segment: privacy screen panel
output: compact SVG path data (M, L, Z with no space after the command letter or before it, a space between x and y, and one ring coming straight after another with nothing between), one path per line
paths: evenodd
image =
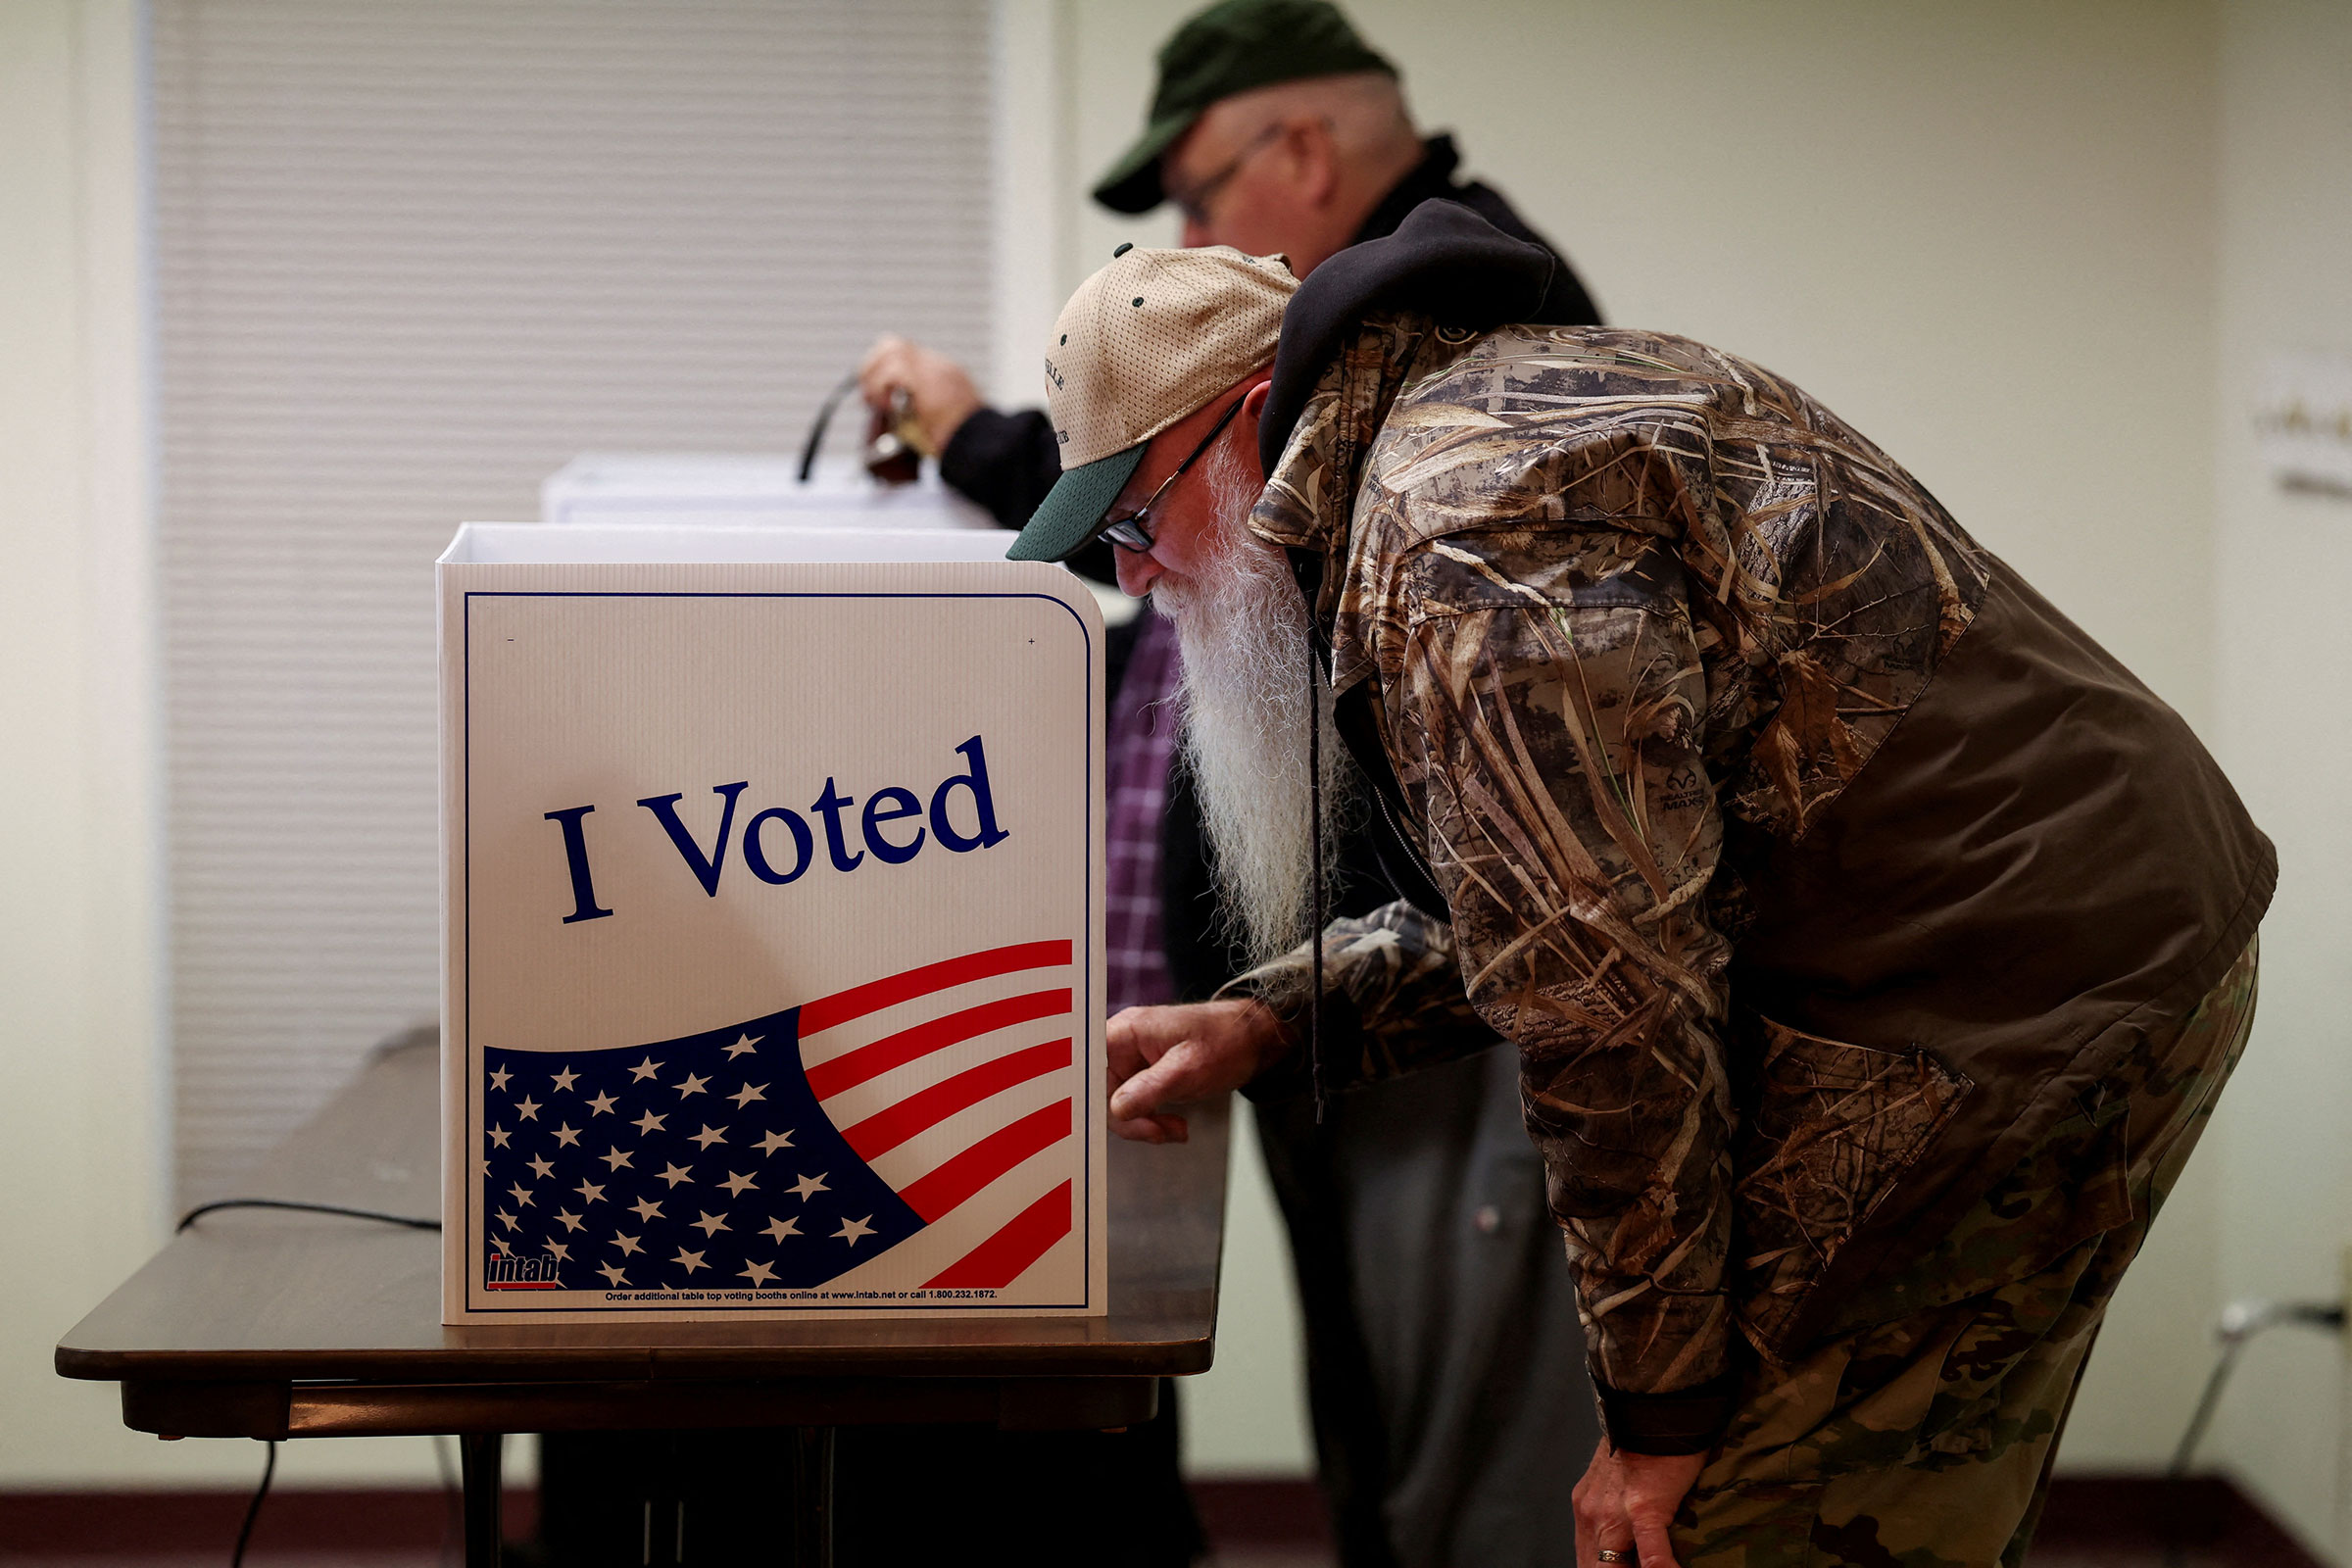
M781 452L796 447L818 401L880 330L906 331L972 364L988 352L989 91L986 0L793 0L329 4L315 0L153 0L154 180L178 1183L184 1199L213 1197L339 1084L375 1041L435 1015L438 956L434 559L461 520L535 518L539 481L581 451Z

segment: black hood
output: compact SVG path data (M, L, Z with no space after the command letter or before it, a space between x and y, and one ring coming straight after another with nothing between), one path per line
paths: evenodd
M1392 234L1349 246L1316 268L1285 309L1269 393L1258 430L1262 466L1272 472L1316 384L1370 314L1402 310L1421 311L1443 325L1481 330L1511 322L1577 324L1591 320L1591 303L1565 265L1541 244L1513 237L1459 201L1432 198L1415 207ZM1439 918L1447 918L1447 901L1398 825L1401 803L1395 772L1363 710L1367 687L1360 682L1340 700L1334 715L1342 738L1382 805L1369 823L1376 854L1398 894ZM1320 687L1329 669L1328 628L1312 616L1324 563L1316 551L1291 550L1291 563L1309 610L1309 681ZM1312 943L1306 1059L1319 1123L1325 1100L1320 1061L1322 947ZM1325 926L1325 847L1318 827L1313 848L1314 928ZM1313 820L1321 822L1320 725L1308 720Z
M1393 234L1352 245L1322 264L1300 286L1285 310L1268 400L1259 424L1260 461L1271 473L1326 367L1346 348L1368 315L1400 310L1420 311L1442 325L1481 331L1507 323L1585 324L1592 319L1592 305L1574 275L1544 245L1513 237L1459 201L1429 199L1414 208ZM1447 901L1400 827L1402 800L1392 765L1378 742L1360 682L1340 699L1334 716L1341 737L1382 805L1367 825L1376 855L1397 894L1438 918L1446 918ZM1312 614L1325 562L1318 551L1293 549L1290 562L1310 612L1311 679L1321 683L1329 668L1329 628ZM1320 1106L1319 1038L1321 972L1319 945L1315 950L1309 1022L1309 1067ZM1316 926L1321 929L1324 852L1317 836L1314 876ZM1310 767L1319 821L1320 759ZM1320 731L1310 723L1310 758Z
M1404 310L1423 312L1442 324L1479 331L1511 322L1574 324L1590 319L1590 306L1572 273L1544 246L1513 237L1459 202L1433 198L1418 205L1392 234L1344 249L1314 270L1285 309L1269 396L1258 429L1261 462L1272 472L1316 383L1369 314Z

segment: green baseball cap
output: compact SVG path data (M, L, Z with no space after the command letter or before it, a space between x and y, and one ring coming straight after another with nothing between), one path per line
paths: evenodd
M1292 80L1376 71L1396 76L1396 67L1364 43L1341 12L1326 0L1221 0L1184 23L1158 51L1159 78L1144 132L1094 187L1093 199L1115 212L1145 214L1164 201L1160 157L1212 104L1238 93Z

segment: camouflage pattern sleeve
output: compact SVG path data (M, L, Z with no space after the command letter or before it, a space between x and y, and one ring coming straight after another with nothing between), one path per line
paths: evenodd
M1495 1045L1494 1034L1472 1008L1462 987L1450 926L1399 900L1361 916L1334 920L1324 931L1325 995L1319 1050L1321 1079L1326 1090L1339 1090L1433 1064ZM1228 983L1217 995L1255 997L1302 1035L1311 981L1311 950L1303 943L1298 949ZM1247 1091L1256 1100L1305 1092L1311 1083L1304 1046Z
M1593 1368L1604 1396L1665 1395L1710 1383L1729 1369L1732 1104L1723 1047L1729 944L1705 917L1723 828L1702 751L1708 690L1683 578L1632 530L1565 531L1501 527L1431 542L1405 554L1396 674L1384 682L1381 722L1439 884L1450 900L1456 962L1472 1007L1520 1051L1527 1128L1545 1159L1550 1205L1568 1240Z

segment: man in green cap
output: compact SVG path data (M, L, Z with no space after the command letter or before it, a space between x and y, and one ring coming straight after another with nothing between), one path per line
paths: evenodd
M1259 1140L1290 1235L1301 1302L1320 1475L1347 1565L1563 1561L1572 1532L1565 1478L1581 1472L1597 1437L1566 1264L1545 1214L1540 1163L1521 1133L1515 1070L1508 1052L1496 1051L1331 1100L1267 1099L1256 1109ZM1170 200L1182 211L1186 246L1232 245L1250 255L1282 254L1301 277L1348 245L1387 234L1431 197L1461 202L1509 234L1548 247L1494 189L1458 179L1452 139L1416 131L1395 68L1323 0L1224 0L1187 21L1159 50L1159 79L1143 131L1092 193L1106 208L1138 215ZM1150 611L1113 636L1109 858L1111 1007L1204 999L1251 962L1247 943L1231 939L1240 867L1211 863L1193 780L1171 762L1170 703L1184 674L1169 622ZM961 368L921 346L886 337L863 366L863 393L878 413L904 390L948 481L1012 526L1024 525L1060 476L1063 449L1044 412L989 409ZM1335 907L1362 914L1389 897L1367 845L1351 837L1337 858L1355 870ZM1555 319L1597 321L1592 301L1562 262ZM1075 564L1107 579L1110 552L1098 545Z
M1462 202L1502 231L1557 252L1490 186L1454 178L1461 157L1448 133L1422 138L1411 121L1396 67L1368 46L1328 0L1221 0L1181 25L1158 52L1159 79L1144 131L1095 186L1093 198L1113 212L1140 215L1173 201L1183 218L1183 245L1228 244L1249 254L1282 254L1300 279L1341 248L1391 233L1419 203L1437 197ZM1021 527L1059 475L1059 455L1042 412L988 409L967 372L949 358L903 338L886 335L870 350L860 369L861 393L879 416L902 391L948 483L987 508L1006 526ZM1597 323L1598 311L1563 261L1564 315Z

